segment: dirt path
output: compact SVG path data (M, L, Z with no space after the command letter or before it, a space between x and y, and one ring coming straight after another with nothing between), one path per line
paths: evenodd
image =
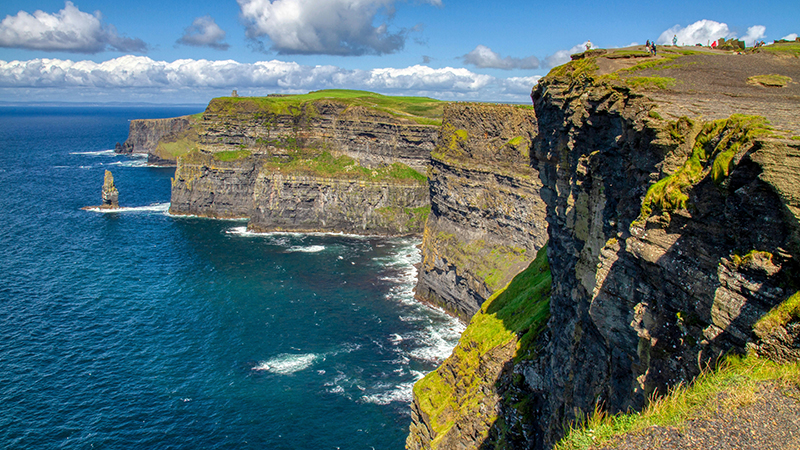
M698 54L684 56L655 68L636 71L622 76L668 77L676 80L668 89L650 89L645 93L659 103L658 111L664 117L674 120L682 116L695 117L700 116L706 120L726 118L735 113L765 116L778 131L784 131L792 135L800 135L800 58L784 55L775 55L767 52L740 54L690 47L679 49L698 51ZM599 58L598 64L601 74L632 66L642 62L663 59L670 55L671 47L661 47L660 55L655 57L620 59ZM750 76L777 74L790 77L793 81L784 87L766 87L747 83ZM633 47L625 50L643 50L643 48Z
M800 450L800 390L796 387L788 388L764 384L751 404L738 408L728 409L715 413L709 413L708 417L690 420L678 427L650 427L642 432L619 439L603 449L628 450L660 449L667 450Z

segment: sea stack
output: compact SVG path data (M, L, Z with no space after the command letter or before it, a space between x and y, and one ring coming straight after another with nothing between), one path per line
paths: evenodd
M102 189L102 205L99 207L106 209L119 209L118 199L119 193L115 185L112 173L108 170L105 170L104 181Z

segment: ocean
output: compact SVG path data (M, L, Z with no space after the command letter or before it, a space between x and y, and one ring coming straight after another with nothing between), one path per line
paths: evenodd
M413 301L419 239L315 234L254 234L246 231L246 222L169 216L171 168L148 167L144 159L113 154L114 143L126 140L130 118L172 117L201 111L203 107L4 107L0 107L0 380L0 447L19 449L63 448L68 449L402 449L408 429L412 384L449 355L463 328L454 318ZM112 170L123 210L111 212L84 211L81 207L100 204L104 170Z

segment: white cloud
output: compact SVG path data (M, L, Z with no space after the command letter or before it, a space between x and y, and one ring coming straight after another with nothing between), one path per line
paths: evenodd
M727 38L733 36L726 24L704 19L692 24L684 28L679 25L676 25L662 33L657 40L657 44L672 45L673 36L677 36L677 41L678 45L685 45L692 46L696 44L700 44L705 45L720 38Z
M478 45L475 49L461 57L466 64L474 65L479 68L492 68L508 70L515 69L537 69L539 66L539 61L535 56L531 56L524 58L516 58L508 56L504 58L489 48L483 45Z
M99 11L93 15L81 11L67 0L63 9L52 15L37 9L32 15L24 11L19 11L16 16L7 15L0 24L0 47L52 51L60 51L91 54L109 50L124 52L145 52L148 46L141 40L120 36L113 25L102 25Z
M794 33L790 33L792 34L787 35L780 39L784 40L793 41L791 40L796 40L798 36L798 34Z
M673 36L677 36L677 41L678 45L687 45L692 46L696 44L706 45L721 38L729 39L737 37L737 34L731 31L727 24L705 19L696 22L684 28L679 25L677 25L663 32L657 40L657 43L664 45L672 45ZM740 39L748 46L753 46L755 41L765 38L766 27L759 25L748 27L746 35Z
M221 29L210 16L195 18L191 26L187 27L183 36L176 43L187 45L200 47L205 46L219 50L226 50L231 46L224 42L226 32Z
M748 28L745 36L740 39L745 41L745 45L749 47L754 46L756 41L764 40L765 36L766 27L761 25L757 25Z
M24 61L0 61L0 88L5 92L49 90L75 96L74 91L103 93L134 92L141 96L145 93L160 102L159 93L170 92L181 92L193 98L207 98L235 88L245 95L263 95L271 92L296 93L329 88L364 89L388 94L423 95L445 99L500 100L524 101L539 77L518 77L505 79L474 73L467 69L447 67L435 69L424 65L416 65L404 68L378 68L370 70L350 70L332 66L304 66L294 62L264 61L253 63L241 63L231 60L214 61L185 59L172 62L156 61L146 57L128 55L103 62L39 59Z
M270 48L280 54L319 54L338 55L387 54L396 52L404 47L408 31L390 32L386 22L374 25L380 16L392 17L396 0L237 0L241 10L241 17L245 21L247 37L262 45L261 38L268 37L271 43ZM429 0L425 3L441 7L441 0Z
M552 68L566 63L570 61L573 54L580 53L586 50L589 43L589 41L585 42L574 46L568 50L562 50L558 51L552 55L545 57L544 62L546 67Z

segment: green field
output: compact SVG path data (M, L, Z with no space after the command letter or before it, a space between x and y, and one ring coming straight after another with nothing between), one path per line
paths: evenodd
M359 106L383 111L398 117L403 117L427 125L440 125L445 102L426 97L415 97L387 96L366 91L354 90L332 89L310 92L306 94L294 95L278 95L262 97L224 97L213 99L209 106L209 112L265 112L275 114L293 114L293 111L300 111L304 105L310 104L322 100L333 100L353 106Z

